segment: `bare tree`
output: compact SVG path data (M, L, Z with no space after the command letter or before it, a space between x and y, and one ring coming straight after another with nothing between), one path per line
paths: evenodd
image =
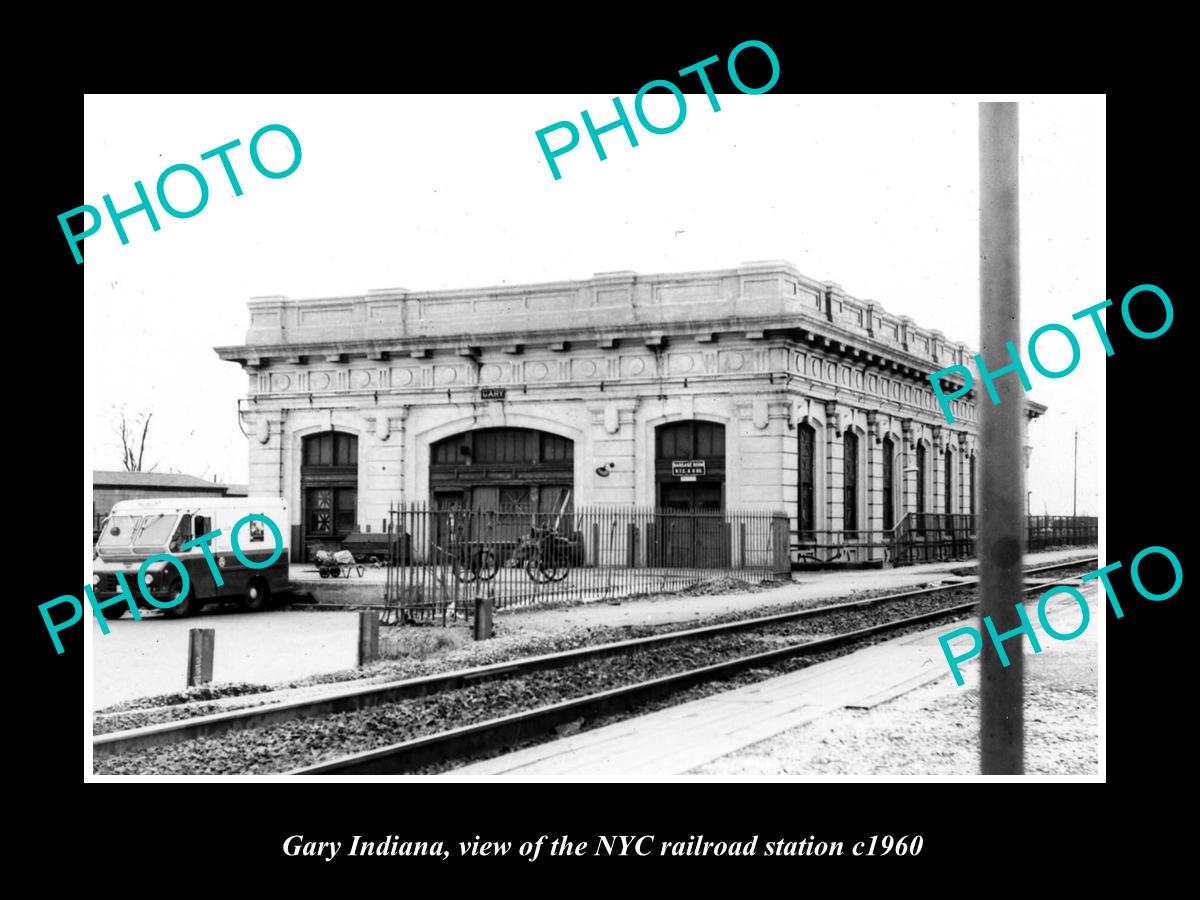
M157 467L157 463L144 470L144 455L149 427L153 413L139 414L129 418L123 407L118 411L119 421L116 431L121 443L122 461L125 470L133 472L152 471Z

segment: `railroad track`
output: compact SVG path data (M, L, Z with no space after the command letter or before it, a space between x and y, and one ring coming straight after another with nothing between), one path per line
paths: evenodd
M573 721L617 714L689 688L750 670L767 667L795 657L818 655L864 639L896 631L976 609L978 599L840 634L757 653L510 715L291 770L288 775L342 775L401 774L453 758L463 758L499 747L514 747ZM1063 582L1053 579L1026 587L1021 594L1038 592ZM1049 569L1069 567L1064 564L1026 571L1026 575ZM866 605L886 597L839 606ZM939 589L927 589L922 593L930 593ZM826 612L837 607L822 607Z
M698 641L892 604L973 588L971 581L875 597L673 632L380 685L363 686L317 697L170 722L94 737L93 750L97 758L153 746L174 743L297 720L334 715L467 688L483 682L512 678L692 641ZM702 683L797 657L823 653L854 642L974 609L978 601L973 596L969 601L838 634L742 656L501 717L292 770L296 774L372 774L405 771L482 750L519 743L577 719L609 715ZM1082 566L1092 560L1087 558L1026 570L1026 576ZM1041 590L1057 582L1051 580L1026 589L1026 593Z

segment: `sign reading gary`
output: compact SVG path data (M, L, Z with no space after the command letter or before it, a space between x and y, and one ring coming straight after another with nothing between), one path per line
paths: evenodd
M677 460L672 462L672 475L676 477L695 476L701 476L706 474L706 460Z

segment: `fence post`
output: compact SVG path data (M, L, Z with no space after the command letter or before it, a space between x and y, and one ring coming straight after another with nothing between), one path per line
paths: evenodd
M214 650L215 646L215 629L191 628L189 632L188 666L187 673L187 686L191 687L212 682Z
M743 570L746 566L746 544L747 528L745 520L739 523L739 546L738 567Z
M773 573L776 577L790 578L791 569L787 538L788 534L788 519L786 515L772 514L771 526L773 553Z
M477 596L474 601L474 623L473 637L475 641L490 639L493 633L493 603L491 597Z
M358 649L358 665L363 666L375 661L379 658L379 613L375 610L363 610L359 614Z

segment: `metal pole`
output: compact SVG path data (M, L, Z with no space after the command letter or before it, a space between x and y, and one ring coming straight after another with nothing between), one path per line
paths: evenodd
M1009 363L1008 340L1020 349L1019 306L1018 104L984 102L979 105L981 356L993 370ZM981 482L980 563L983 616L990 616L999 634L1021 626L1015 606L1021 600L1024 527L1021 506L1024 470L1022 444L1025 395L1015 371L1001 376L994 383L1001 401L997 406L981 398ZM1010 665L1004 668L981 622L984 639L980 666L981 774L1023 774L1023 634L1004 642Z

